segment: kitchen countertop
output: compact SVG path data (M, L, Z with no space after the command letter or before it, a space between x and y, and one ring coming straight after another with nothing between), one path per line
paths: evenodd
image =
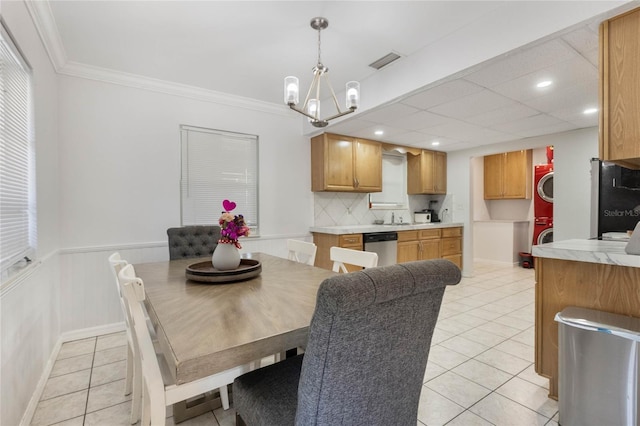
M349 225L320 227L311 227L310 232L338 235L351 234L357 234L379 232L417 230L432 229L456 227L462 227L463 223L447 223L440 222L436 223L423 223L419 224L393 225L389 224L381 225L370 224L364 225Z
M616 241L608 241L584 239L573 239L568 240L538 245L533 246L531 254L535 257L546 258L604 264L632 267L640 268L640 255L629 255L625 253L626 242Z

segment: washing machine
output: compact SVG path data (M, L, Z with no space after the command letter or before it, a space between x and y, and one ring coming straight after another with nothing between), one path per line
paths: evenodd
M538 218L541 217L553 218L553 164L545 164L543 165L536 165L534 169L534 217Z
M553 242L553 219L550 217L539 217L535 219L534 224L533 241L533 245L535 245Z

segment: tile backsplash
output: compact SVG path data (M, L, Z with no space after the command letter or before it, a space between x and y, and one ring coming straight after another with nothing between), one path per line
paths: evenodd
M450 204L445 196L427 196L423 195L409 196L409 209L380 210L374 209L369 209L369 198L367 193L315 192L314 197L314 226L366 225L371 224L378 218L390 224L392 212L396 222L413 222L413 211L419 211L429 207L429 199L438 201L435 207L439 212L443 222L450 221L450 215L442 214L447 204Z

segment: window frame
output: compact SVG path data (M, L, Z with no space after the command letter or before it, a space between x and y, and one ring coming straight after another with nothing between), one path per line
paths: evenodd
M225 198L238 203L238 207L231 212L237 214L243 214L251 230L250 237L259 237L259 137L256 135L188 125L180 125L180 226L195 225L208 225L217 224L222 210L222 202ZM246 203L238 199L234 199L233 195L214 196L216 201L212 204L205 202L199 206L200 209L204 208L207 216L207 220L199 220L197 212L189 212L185 202L185 190L190 187L190 183L185 181L188 177L188 172L185 168L189 161L188 154L188 148L184 145L189 143L189 137L191 133L208 134L220 137L219 141L212 138L212 142L218 144L211 151L215 151L216 155L212 160L212 164L218 159L225 156L224 151L228 143L236 140L251 143L250 149L254 151L255 157L253 161L254 169L249 171L248 176L253 172L253 183L244 183L245 187L244 192L249 194L246 199L252 199ZM249 193L254 188L254 194ZM249 207L243 206L248 203ZM198 210L197 206L194 210Z
M36 254L37 246L37 226L35 128L34 108L35 104L33 69L18 46L3 20L0 16L0 41L3 50L9 55L6 68L0 69L0 90L11 87L25 92L18 92L18 106L14 105L3 92L0 108L3 115L0 130L0 162L5 170L5 179L9 174L6 170L17 169L24 173L20 180L6 179L12 185L2 184L3 176L0 170L0 205L0 211L4 219L0 218L0 233L5 233L4 245L0 247L0 252L9 250L9 254L0 253L0 281L3 283L29 264ZM23 199L16 201L15 194L11 197L13 205L18 204L18 209L7 208L6 193L16 194L18 190ZM20 236L10 239L5 239L9 228ZM24 115L10 116L13 111ZM26 81L15 81L22 78ZM15 155L9 156L9 151ZM11 67L16 67L12 72Z

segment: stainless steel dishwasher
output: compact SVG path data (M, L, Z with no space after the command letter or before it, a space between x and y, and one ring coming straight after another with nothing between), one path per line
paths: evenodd
M364 251L370 252L374 252L378 254L378 266L385 266L392 265L397 263L397 232L385 232L367 233L363 234L364 246Z

